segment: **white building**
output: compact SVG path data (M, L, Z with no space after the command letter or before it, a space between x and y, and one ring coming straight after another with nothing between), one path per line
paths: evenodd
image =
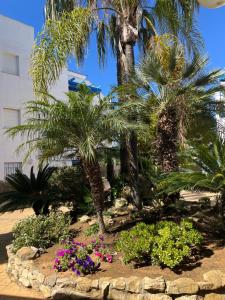
M31 79L28 74L30 63L30 57L32 48L34 41L34 28L4 16L0 15L0 181L7 175L15 172L16 168L22 169L24 173L29 173L31 166L37 164L35 157L29 157L26 163L23 163L24 157L24 152L17 153L16 150L22 142L22 138L18 136L13 139L5 134L6 129L23 123L24 121L24 114L25 102L34 99ZM92 86L85 76L80 74L64 70L61 75L60 78L50 92L57 98L62 99L68 90L76 90L78 83L86 83L92 90L101 94L100 88ZM63 162L67 164L72 162Z

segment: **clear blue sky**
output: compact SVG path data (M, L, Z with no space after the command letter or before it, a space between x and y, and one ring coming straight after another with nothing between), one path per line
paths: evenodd
M198 19L199 27L205 42L206 52L210 58L210 68L218 67L225 68L225 7L217 9L201 9ZM0 0L0 14L4 15L33 26L36 34L41 30L43 22L43 9L45 0ZM116 79L115 62L112 56L110 54L108 57L107 63L104 69L99 69L95 46L93 40L88 51L86 59L83 66L79 69L73 64L73 69L86 75L96 85L100 85L102 88L104 93L107 93L112 85L116 83Z

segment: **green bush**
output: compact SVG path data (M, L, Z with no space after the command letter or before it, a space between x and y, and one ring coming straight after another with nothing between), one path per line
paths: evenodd
M181 265L184 260L192 255L192 250L200 245L202 241L202 236L198 231L194 229L192 223L184 219L180 224L170 221L164 221L160 222L155 225L148 225L144 223L139 223L129 231L123 231L120 235L119 239L116 244L117 251L121 251L124 263L134 262L138 264L149 263L159 264L171 268Z
M192 223L184 219L179 225L173 222L164 221L157 223L157 234L155 238L151 254L152 262L160 264L168 267L172 269L177 266L181 265L185 258L188 258L192 255L193 249L201 245L202 240L202 236L198 231L194 229Z
M86 236L91 236L97 234L99 231L99 226L96 222L96 224L94 224L87 228L84 232Z
M15 225L13 229L13 251L15 252L24 246L32 246L45 249L60 241L69 237L69 227L71 220L69 216L62 213L63 212L52 213L48 216L41 215L37 216L32 216L24 219Z
M155 232L155 225L148 225L144 223L139 223L129 231L122 231L120 235L119 239L116 244L116 249L122 253L124 263L128 263L132 261L138 263L144 263L151 259L151 253L154 240Z

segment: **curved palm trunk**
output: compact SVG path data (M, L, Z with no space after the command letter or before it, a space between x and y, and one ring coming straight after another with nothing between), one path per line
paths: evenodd
M84 161L82 162L84 169L85 173L88 179L91 189L91 193L93 201L97 216L100 230L101 234L106 232L106 230L103 217L104 201L104 189L101 175L100 166L98 162L99 161L92 161L90 162Z
M177 171L179 166L178 155L178 142L179 138L178 133L178 126L179 122L176 110L174 107L169 107L160 114L159 119L157 126L157 134L155 142L155 147L156 161L163 171L167 173L173 171Z

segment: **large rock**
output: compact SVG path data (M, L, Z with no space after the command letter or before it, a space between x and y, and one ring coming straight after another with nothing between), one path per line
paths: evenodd
M204 280L206 280L208 282L213 283L214 289L217 289L225 286L225 274L222 272L218 270L212 270L204 274L203 275Z
M23 286L29 288L27 287L31 287L31 285L30 281L26 278L21 277L19 280L19 281Z
M126 290L133 293L141 293L141 280L140 278L135 276L130 276L132 277L126 278Z
M39 249L35 247L22 247L22 248L18 250L16 254L18 258L19 258L23 261L28 260L32 260L38 257L39 255Z
M91 290L91 286L92 282L90 279L83 277L85 278L80 278L76 279L76 285L77 283L76 289L81 292L89 292Z
M52 289L48 286L44 285L41 285L40 288L40 290L45 298L50 298L52 293Z
M150 295L145 295L144 298L144 300L171 300L173 299L169 296L164 294L148 294Z
M203 300L203 297L198 295L193 295L189 296L185 295L186 296L182 296L175 299L178 300Z
M111 289L109 292L107 299L114 300L145 300L145 298L144 295L140 295L139 293L139 295L131 293L127 293L120 290L115 289ZM159 300L161 299L156 299ZM165 300L167 300L166 298ZM146 299L147 300L147 297Z
M117 289L118 290L125 290L126 284L125 278L124 277L121 277L113 279L111 281L111 288Z
M44 285L51 287L54 287L56 283L57 277L55 273L53 273L53 274L46 277L44 281Z
M128 205L128 203L126 199L124 198L118 198L117 200L116 198L114 205L115 209L117 209L126 208Z
M88 215L84 215L80 217L79 220L81 223L86 223L92 220L91 219Z
M214 288L214 284L211 282L201 281L203 282L198 282L199 289L203 291L205 290L209 291L207 290L213 290Z
M167 288L166 292L169 294L173 295L186 294L195 294L198 292L199 288L196 282L193 280L189 278L179 278L179 279L172 281L167 281Z
M144 277L142 281L142 288L147 291L152 292L164 292L166 287L165 281L163 277L160 277L152 279L148 277Z

